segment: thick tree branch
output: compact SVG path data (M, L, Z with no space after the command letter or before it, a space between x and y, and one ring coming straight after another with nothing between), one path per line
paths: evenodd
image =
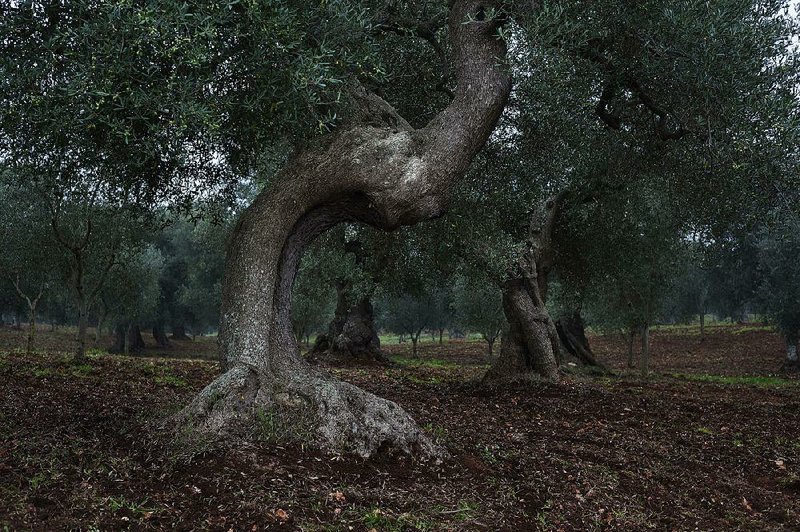
M620 117L610 112L609 107L613 100L619 87L629 90L645 108L656 117L656 134L663 140L676 140L681 138L686 132L685 128L672 110L658 104L641 83L627 68L616 66L606 54L606 50L610 45L609 39L593 39L587 45L576 51L578 55L600 66L606 75L606 81L596 109L596 113L602 122L614 130L620 130L622 123ZM670 122L675 122L676 126L671 129Z

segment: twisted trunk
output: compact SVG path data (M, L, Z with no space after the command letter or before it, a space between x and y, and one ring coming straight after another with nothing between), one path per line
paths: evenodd
M362 90L351 95L357 107L355 123L313 143L288 165L243 214L230 240L224 277L219 342L224 373L201 392L179 416L182 425L216 438L254 436L258 420L266 413L284 426L302 430L287 431L331 449L370 457L380 450L437 453L429 440L402 408L310 366L301 356L291 328L290 306L291 289L301 255L306 246L324 231L341 222L361 222L386 230L440 216L445 210L451 190L486 141L502 111L510 89L510 76L500 62L505 55L505 43L496 36L501 21L486 18L487 2L455 1L450 8L449 25L457 73L457 89L453 102L426 127L415 131L386 102Z
M504 314L510 327L502 337L499 357L484 377L484 382L492 384L541 378L553 381L558 380L558 365L559 341L555 326L546 309L540 296L537 284L529 278L517 278L505 282L502 288Z
M484 377L484 382L491 384L507 381L515 381L541 378L557 382L559 374L560 348L556 327L545 305L547 295L549 276L556 261L552 243L554 230L565 199L569 195L569 191L563 191L555 197L539 205L531 217L529 235L526 252L502 286L504 316L509 325L508 331L502 337L500 355Z
M363 296L355 304L351 304L348 292L350 287L347 282L337 283L337 305L333 319L329 326L327 334L319 336L310 354L311 358L329 358L341 363L366 362L376 362L382 364L390 363L389 359L384 355L380 348L380 340L374 324L374 310L369 296Z

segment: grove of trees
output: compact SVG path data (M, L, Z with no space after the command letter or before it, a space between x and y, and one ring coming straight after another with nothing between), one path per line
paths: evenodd
M83 364L90 344L131 355L149 344L164 349L197 335L217 334L222 373L174 418L179 429L218 439L246 438L258 412L268 411L304 428L323 447L368 457L383 449L437 454L430 439L400 406L335 378L311 362L317 357L388 364L379 335L390 332L410 342L410 356L418 356L420 342L471 333L485 342L489 368L481 384L490 386L559 380L569 363L598 367L585 329L622 333L627 340L629 361L645 378L650 371L650 330L656 324L698 320L704 335L707 318L739 320L755 315L774 324L787 342L785 369L797 369L800 334L800 59L796 40L800 24L785 1L542 1L502 0L285 2L152 1L145 4L76 0L68 2L0 2L0 234L0 310L3 320L28 329L27 352L35 352L37 322L75 326L74 361Z

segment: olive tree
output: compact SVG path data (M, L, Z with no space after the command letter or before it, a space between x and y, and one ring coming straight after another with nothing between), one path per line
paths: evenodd
M10 292L13 286L14 297L18 296L24 302L28 316L28 325L26 351L29 355L34 349L37 314L41 300L60 281L60 251L49 227L49 218L45 205L35 197L31 198L29 189L18 187L0 185L0 200L4 207L0 213L0 239L5 247L0 255L0 280Z
M759 241L758 263L760 282L757 288L756 300L758 307L770 317L786 340L786 351L785 368L797 370L800 366L797 349L800 336L800 270L797 266L797 261L800 256L800 221L795 213L763 229L758 233Z
M96 175L105 185L99 195L108 200L120 194L139 203L162 200L179 205L202 193L219 194L238 176L264 171L271 147L290 144L293 153L241 217L231 236L222 285L220 351L224 373L199 394L180 416L180 424L219 438L245 433L260 410L274 411L294 423L307 422L322 445L367 456L380 449L433 451L430 442L401 408L312 368L300 357L290 318L292 284L304 249L323 232L340 223L358 222L387 231L443 215L453 191L493 132L509 97L513 69L519 79L533 79L553 63L543 50L557 51L565 71L570 63L594 73L582 87L604 124L624 132L631 122L644 125L661 138L680 137L700 116L694 106L682 118L670 110L683 100L710 110L710 96L747 90L758 99L765 93L745 84L763 71L765 53L746 53L752 41L740 26L774 27L765 44L777 53L773 35L786 27L771 1L766 9L732 1L710 14L706 2L691 2L666 10L661 2L517 2L454 0L445 5L411 2L326 2L299 7L289 2L150 2L144 8L79 1L49 5L4 3L0 39L2 141L13 163L61 185ZM711 74L731 50L753 59L744 69L720 77L742 83L715 87L703 77L709 98L687 98L680 82ZM526 325L540 302L526 284L509 287ZM526 328L521 320L520 346L551 326ZM422 64L423 79L414 87L406 74ZM523 114L535 118L541 111L533 98ZM507 42L523 47L508 58ZM696 35L710 35L713 27L717 36L710 44ZM433 54L412 54L423 43Z
M501 292L497 287L480 279L470 280L462 279L456 285L454 300L454 305L458 322L467 330L478 332L487 344L488 348L488 358L492 358L494 344L506 324L503 313Z

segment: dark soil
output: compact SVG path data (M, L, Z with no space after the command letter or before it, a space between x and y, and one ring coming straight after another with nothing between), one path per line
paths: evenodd
M89 366L69 366L64 354L41 352L29 358L12 349L0 353L0 529L65 529L364 530L688 530L797 530L800 526L800 382L794 376L771 376L782 363L778 336L763 330L736 334L721 329L704 341L674 332L654 334L653 364L660 373L646 382L630 376L593 378L571 374L561 385L538 384L516 389L484 390L470 383L485 370L485 347L478 343L422 344L419 359L411 359L405 345L383 347L397 360L397 367L332 369L338 376L403 405L453 457L439 465L398 457L367 461L323 454L269 435L259 445L236 450L180 448L162 439L155 423L176 410L217 373L216 363L201 361L118 357L93 354ZM600 359L616 369L625 365L624 344L612 338L591 338ZM5 330L0 339L17 338Z

